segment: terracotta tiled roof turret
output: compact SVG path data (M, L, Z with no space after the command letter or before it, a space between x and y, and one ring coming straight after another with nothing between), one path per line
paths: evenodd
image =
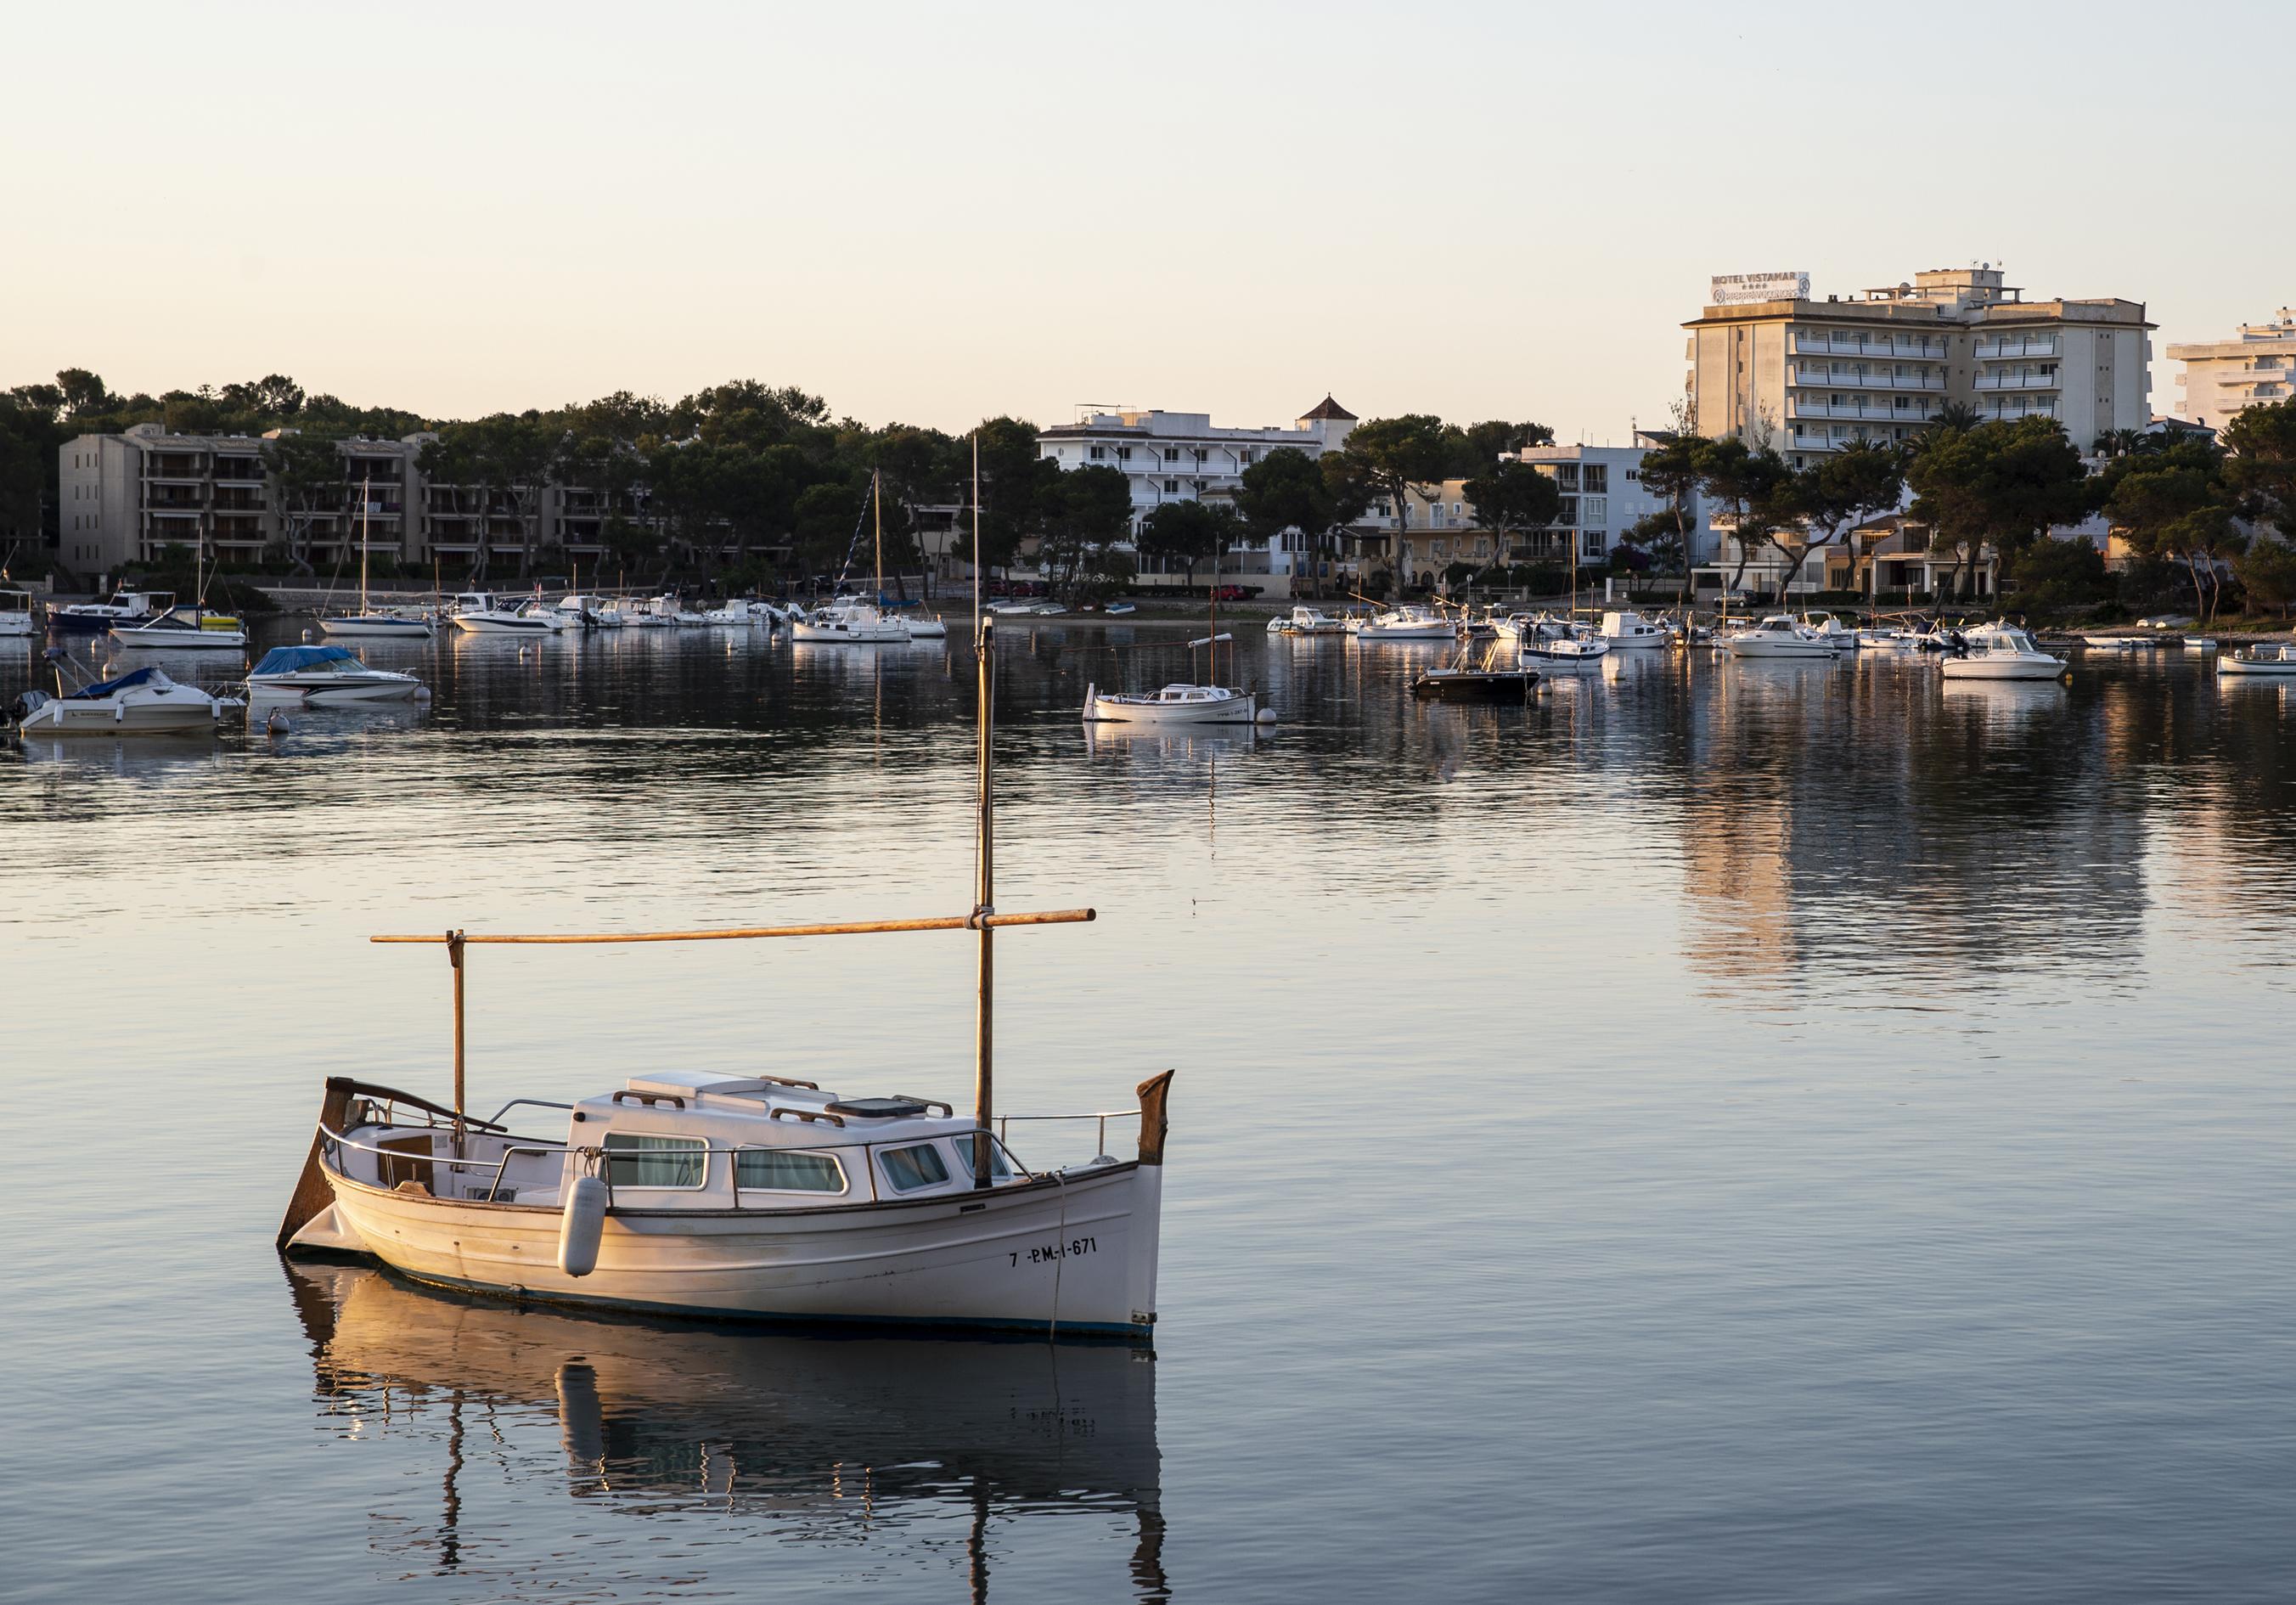
M1303 421L1324 420L1355 422L1357 416L1341 406L1328 392L1324 400L1314 408L1303 415Z

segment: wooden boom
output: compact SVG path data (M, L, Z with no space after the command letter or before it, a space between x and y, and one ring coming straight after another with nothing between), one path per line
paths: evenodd
M885 921L832 922L772 927L652 932L578 934L508 934L378 935L369 938L372 944L471 944L575 945L761 938L941 930L1089 922L1097 917L1093 908L1023 913Z

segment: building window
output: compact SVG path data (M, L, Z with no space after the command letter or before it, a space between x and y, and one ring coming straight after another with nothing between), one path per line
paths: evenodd
M1570 490L1576 490L1579 485L1579 464L1573 463L1563 463L1556 465L1556 478L1560 487Z
M1162 485L1166 495L1177 495L1180 487L1180 481L1174 479L1165 480Z
M1094 446L1089 448L1089 456L1092 461L1103 461L1106 454L1106 447L1100 446Z
M1196 463L1202 463L1208 461L1209 455L1208 448L1193 448L1193 458Z
M1627 483L1638 483L1640 479L1639 469L1636 468L1629 468L1625 471L1624 477Z
M1581 489L1590 493L1603 493L1607 491L1607 465L1596 463L1585 464L1581 471Z
M1606 555L1606 530L1589 530L1583 532L1581 545L1581 556L1590 558L1599 558Z
M1247 464L1255 461L1255 451L1251 448L1243 448L1238 453L1240 462Z
M1132 454L1132 448L1128 446L1120 446L1117 448L1118 461L1128 461Z

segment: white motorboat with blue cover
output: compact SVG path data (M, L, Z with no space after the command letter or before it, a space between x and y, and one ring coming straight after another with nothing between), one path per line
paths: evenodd
M976 613L978 741L975 897L970 913L946 918L612 936L525 937L464 934L376 938L445 946L455 981L455 1093L451 1106L348 1077L327 1080L316 1133L277 1238L283 1250L372 1256L412 1279L513 1298L758 1320L1011 1328L1048 1333L1147 1337L1155 1321L1168 1069L1138 1085L1134 1109L1045 1118L1093 1123L1102 1152L1065 1168L1029 1169L1004 1141L1013 1117L992 1110L993 939L1003 928L1084 922L1092 909L1001 913L994 906L994 627ZM717 940L963 929L979 939L975 1107L968 1117L931 1098L842 1096L764 1066L630 1068L621 1085L567 1103L514 1098L487 1120L468 1112L461 1052L466 948L489 943ZM513 1110L558 1111L561 1130L529 1137L503 1124ZM1109 1123L1138 1120L1137 1156L1121 1159L1105 1152Z
M226 711L244 708L245 703L235 699L218 698L199 687L176 684L157 667L145 667L53 697L36 690L25 692L17 700L18 729L25 735L119 735L175 733L215 729Z
M250 696L274 700L296 700L317 707L413 700L424 687L413 675L369 667L346 648L332 645L291 645L272 648L250 673L247 684Z

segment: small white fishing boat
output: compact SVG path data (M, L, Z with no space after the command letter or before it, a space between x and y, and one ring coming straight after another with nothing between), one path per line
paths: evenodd
M1861 626L1855 632L1859 648L1866 650L1899 648L1906 644L1905 632L1893 626Z
M1037 616L1055 616L1066 614L1070 610L1066 605L1056 602L1050 602L1037 604L1032 610Z
M2026 630L2004 622L1977 627L1966 633L1966 650L1963 654L1946 657L1940 668L1948 680L2056 680L2068 674L2066 660L2041 651Z
M29 592L10 589L0 589L0 637L21 637L36 635L37 623L33 611L33 599Z
M2221 676L2296 676L2296 645L2259 645L2219 654L2217 659L2217 673Z
M145 667L53 697L34 689L18 698L19 730L25 735L121 735L166 733L214 729L226 711L245 708L238 699L218 698L199 687L175 683L158 667Z
M1088 686L1083 716L1087 722L1163 725L1253 724L1260 717L1256 692L1217 686L1174 684L1150 693L1101 693L1095 685Z
M974 908L962 917L642 935L636 940L736 939L929 929L971 930L979 938L975 1110L960 1117L947 1102L906 1096L844 1097L794 1077L702 1068L635 1069L619 1086L566 1105L515 1098L486 1120L468 1112L461 1046L466 945L553 939L448 934L383 939L445 945L455 978L455 1090L451 1107L379 1084L329 1077L313 1140L276 1239L281 1249L370 1255L412 1279L521 1299L786 1322L887 1322L1145 1337L1155 1322L1168 1070L1138 1085L1136 1109L1060 1118L1097 1123L1102 1151L1079 1165L1030 1170L1004 1140L1011 1121L992 1110L993 940L1000 928L1091 921L1091 909L1000 913L994 905L994 628L983 618L977 632L979 748ZM521 1136L501 1122L515 1108L562 1110L561 1133ZM1138 1119L1137 1157L1121 1159L1105 1152L1109 1120Z
M359 703L412 700L423 687L413 675L369 667L346 648L332 645L291 645L274 648L251 670L246 682L251 697L299 700L309 706L335 706Z
M716 627L748 626L753 620L747 603L736 601L726 603L717 608L707 610L701 615L704 625Z
M1352 637L1360 642L1450 641L1457 639L1458 628L1452 619L1433 609L1417 603L1405 603L1364 617L1350 617L1345 624Z
M1126 617L1136 613L1136 604L1128 602L1115 602L1106 605L1103 610L1106 617Z
M1670 639L1670 632L1660 625L1651 621L1630 610L1611 610L1603 615L1599 632L1613 650L1665 647Z
M457 630L474 635L508 635L532 637L554 635L562 627L559 621L545 616L527 612L487 591L458 594L452 605L451 621Z
M924 617L910 615L898 615L912 640L939 640L947 638L947 631L945 621L937 616Z
M238 651L245 648L249 637L237 617L209 614L195 607L178 610L152 620L132 626L114 626L110 632L111 638L123 647L139 650L189 650Z
M1784 614L1767 616L1754 626L1726 637L1723 645L1734 657L1750 659L1832 659L1838 650L1833 643Z
M1591 627L1562 619L1541 617L1525 630L1518 627L1518 653L1521 662L1553 673L1599 668L1612 649L1611 640Z
M2141 638L2122 635L2099 634L2084 634L2081 638L2085 647L2089 650L2103 651L2133 651L2151 646L2153 643Z
M2214 652L2219 650L2219 643L2215 638L2197 635L2185 635L2183 640L2183 645L2185 650L2204 652Z

